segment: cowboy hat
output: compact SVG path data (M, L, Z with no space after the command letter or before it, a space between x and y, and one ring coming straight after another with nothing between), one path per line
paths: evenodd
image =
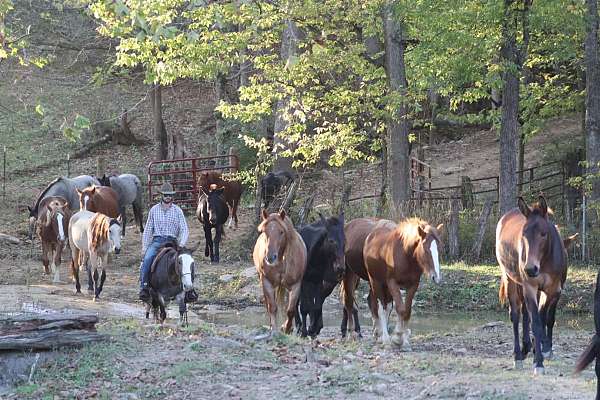
M160 194L165 195L173 195L176 193L172 185L168 182L164 182L158 191Z

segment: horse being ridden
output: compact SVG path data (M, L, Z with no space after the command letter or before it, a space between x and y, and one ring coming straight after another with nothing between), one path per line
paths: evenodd
M441 283L441 275L438 250L441 243L440 234L441 224L436 227L418 218L411 218L396 224L385 221L379 222L369 234L366 239L363 249L364 266L368 275L371 289L370 307L373 318L374 332L376 337L380 336L384 345L394 344L399 347L410 348L409 342L410 330L407 326L411 315L412 301L420 282L421 275L425 273L436 283ZM388 333L387 306L393 298L398 321L391 339ZM401 289L406 290L406 300L402 300Z
M28 206L29 214L29 239L33 239L33 233L35 229L35 223L39 215L39 209L41 201L48 197L56 196L64 198L67 202L69 207L72 212L78 211L80 207L78 194L76 189L83 189L90 186L96 185L100 185L99 181L93 177L88 175L82 175L74 178L60 177L51 182L38 196L35 201L33 206Z
M304 337L308 335L315 338L323 327L322 309L324 301L332 292L335 287L341 280L345 271L344 254L345 239L344 232L344 217L343 213L339 216L325 219L321 214L319 220L309 225L302 227L299 232L307 248L307 267L303 277L298 307L299 311L296 315L296 324L299 332ZM310 315L310 325L307 331L307 315Z
M237 211L243 190L243 187L239 181L233 180L227 180L222 178L221 172L211 171L201 173L197 183L206 194L210 191L211 185L215 185L220 188L224 188L223 197L229 208L230 219L228 225L230 229L233 220L235 223L235 227L238 228L238 220Z
M80 294L79 272L82 264L87 264L88 258L91 265L88 269L88 290L94 292L94 300L98 299L103 287L106 276L105 268L108 262L108 253L114 253L119 254L121 247L120 238L121 232L120 219L112 219L101 213L95 213L85 210L81 210L72 216L69 225L69 240L72 256L71 266L76 285L76 291ZM98 268L102 269L100 274L98 274Z
M61 257L62 251L66 243L69 223L71 216L71 212L67 202L63 197L55 196L51 196L43 199L39 205L39 218L37 221L37 233L42 245L42 259L45 273L49 275L50 271L49 266L52 260L51 268L54 273L53 283L60 282L59 268L61 261Z
M597 383L596 400L600 400L600 271L597 275L596 286L594 293L594 317L595 333L588 346L580 356L575 367L575 373L579 373L584 369L595 359L595 372L597 379Z
M136 175L130 174L122 174L118 175L113 175L109 177L104 175L99 180L102 186L111 187L117 193L119 210L123 223L123 227L122 232L124 237L126 232L126 206L130 204L132 205L134 217L134 222L138 222L140 233L143 233L143 188L140 180Z
M535 341L534 373L544 374L543 359L552 357L552 337L556 308L567 274L566 246L578 235L571 236L563 243L555 225L549 221L549 211L545 198L540 195L538 204L531 207L520 197L518 201L518 207L507 212L499 220L496 231L496 255L502 274L499 296L502 303L508 298L510 318L513 324L515 366L519 368L532 346L529 332L530 317ZM521 313L523 314L523 348L519 344L518 325Z
M224 188L218 188L213 183L207 193L203 193L199 196L196 214L199 221L203 226L206 241L205 252L206 257L210 256L211 262L219 262L219 247L223 231L223 227L229 216L229 211L227 205L223 196ZM212 232L213 227L216 230L215 237L213 243Z
M295 230L291 221L286 215L285 211L269 214L263 208L262 213L262 221L258 226L259 236L256 242L253 253L253 260L258 272L265 298L266 307L270 317L271 335L278 333L276 317L279 303L283 308L284 294L284 289L288 289L289 297L287 309L287 319L281 328L286 334L291 331L297 303L300 292L302 280L306 267L307 253L305 245L299 233Z

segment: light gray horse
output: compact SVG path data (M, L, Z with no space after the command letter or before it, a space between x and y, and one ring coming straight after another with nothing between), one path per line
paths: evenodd
M70 210L74 212L78 211L80 207L79 200L79 196L76 189L83 189L90 186L96 185L100 186L100 182L94 177L87 175L82 175L74 178L60 177L54 180L39 194L32 207L28 206L29 214L29 239L32 239L35 228L35 224L37 220L41 201L46 198L54 196L63 197L67 202Z
M140 180L136 175L130 174L122 174L117 176L115 175L108 177L104 175L99 180L101 185L111 187L118 194L119 212L123 222L122 236L125 236L126 220L126 206L130 204L133 206L134 219L139 225L140 233L143 233L143 206L142 202L143 188Z

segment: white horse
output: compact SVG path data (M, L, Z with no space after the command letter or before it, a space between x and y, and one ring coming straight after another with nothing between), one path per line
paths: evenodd
M80 294L79 270L82 265L86 265L89 259L91 265L87 268L88 272L88 290L94 292L94 301L98 299L106 277L105 267L108 263L108 253L119 254L121 246L121 218L112 219L101 213L95 213L85 210L81 210L72 216L69 225L69 240L72 256L71 266L76 285L76 290ZM100 278L97 272L101 269Z

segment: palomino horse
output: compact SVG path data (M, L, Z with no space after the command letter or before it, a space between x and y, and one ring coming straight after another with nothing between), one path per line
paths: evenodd
M594 293L594 312L595 334L592 338L588 346L580 356L575 369L575 373L579 373L584 369L595 359L595 372L597 379L597 383L596 400L600 400L600 271L597 275L595 292Z
M380 336L384 345L394 344L399 347L410 348L409 342L410 330L407 326L411 315L412 301L419 286L421 276L424 272L437 284L441 283L441 275L438 250L441 241L440 236L441 224L435 227L418 218L411 218L396 224L390 221L383 220L378 223L366 238L363 249L364 266L368 275L371 289L370 307L373 318L374 332L376 337ZM387 306L393 298L398 321L391 339L388 333ZM402 300L401 289L406 290L406 300Z
M112 218L116 218L120 215L119 211L118 194L111 187L101 186L93 186L81 190L77 189L80 199L80 209L100 213Z
M290 219L286 216L285 211L269 214L263 208L262 213L262 221L258 226L259 236L256 242L253 253L253 259L259 275L270 319L271 335L278 333L276 317L279 303L283 307L284 289L288 289L289 297L287 311L287 319L281 328L286 334L291 331L304 273L306 268L307 254L306 247L300 235L294 228Z
M126 206L132 205L134 217L134 221L138 223L140 232L143 233L143 203L142 199L143 195L143 188L140 180L136 175L130 174L122 174L108 177L104 175L99 180L102 186L111 187L117 193L118 199L119 214L120 214L123 222L122 233L125 237L126 229Z
M59 269L62 251L66 243L69 221L71 217L71 213L67 201L63 197L55 196L51 196L43 199L39 205L39 218L37 221L37 233L42 245L42 257L45 273L49 275L50 271L49 266L52 260L51 268L54 273L53 283L60 283Z
M243 189L241 183L235 180L227 180L223 178L220 172L212 171L208 171L201 174L198 180L198 184L205 193L209 193L211 185L215 184L219 188L224 188L223 197L230 209L229 214L231 218L229 221L228 226L230 228L233 220L235 223L235 227L238 228L238 220L237 211Z
M211 184L208 193L203 193L199 196L196 214L197 218L203 226L206 241L205 252L206 257L210 256L211 262L219 262L219 248L223 231L223 227L229 216L228 206L223 196L224 188L217 189L216 184ZM213 243L212 232L213 227L216 230L215 237Z
M180 324L187 323L187 309L186 302L193 298L198 298L193 289L193 284L195 277L195 265L192 253L195 250L185 249L179 249L171 243L167 242L164 247L160 249L151 267L150 286L151 301L147 304L146 315L147 319L149 316L149 311L152 310L156 321L162 323L166 318L166 307L171 300L176 300L179 306L180 318Z
M515 367L521 368L524 359L531 348L531 341L529 333L529 325L531 321L535 341L534 374L544 374L543 360L552 356L552 337L556 308L567 274L566 246L578 235L573 235L563 242L555 225L548 220L549 212L545 198L540 195L538 204L530 208L522 198L518 198L518 206L504 214L497 224L496 235L496 255L502 274L499 295L501 301L509 300L509 312L513 326ZM519 344L518 325L521 313L523 314L523 348Z
M109 252L119 254L121 246L120 239L121 232L120 219L112 219L101 213L95 213L85 210L81 210L72 216L69 225L69 241L72 257L71 266L76 285L76 291L80 294L79 269L89 260L91 265L88 269L88 290L94 291L94 300L98 299L103 287L106 276L105 268L107 264ZM102 270L99 278L98 267Z
M76 212L79 208L79 197L76 189L83 189L87 187L100 184L98 180L91 176L86 175L82 175L74 178L59 177L50 183L38 196L33 206L28 206L29 214L29 239L32 239L36 221L39 215L39 209L41 201L47 197L56 196L62 197L66 200L71 211Z

